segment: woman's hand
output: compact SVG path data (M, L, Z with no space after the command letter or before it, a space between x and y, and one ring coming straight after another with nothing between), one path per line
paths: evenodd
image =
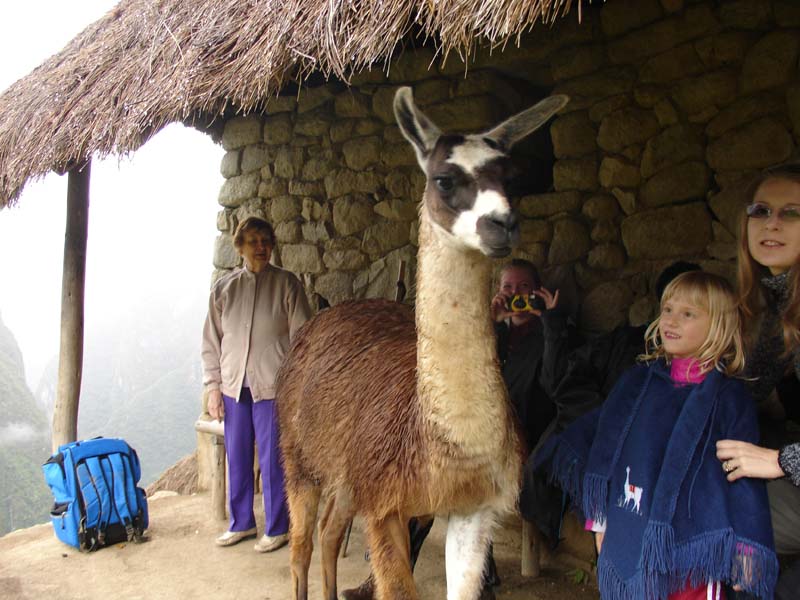
M542 285L539 289L533 290L533 294L543 299L545 303L545 310L551 310L557 307L559 296L559 290L556 290L554 294L544 287ZM542 311L531 311L541 315Z
M721 440L716 443L716 456L722 463L722 467L727 474L727 480L732 482L742 477L750 477L764 479L776 479L786 475L778 464L778 451L761 447L745 442L734 440Z
M224 417L224 405L221 391L217 389L208 391L207 404L207 411L213 419L221 421Z
M595 532L594 535L595 540L595 544L598 556L600 554L604 538L605 532Z
M508 307L509 298L507 298L503 293L497 293L493 298L490 305L490 312L493 322L500 322L510 317L515 314Z

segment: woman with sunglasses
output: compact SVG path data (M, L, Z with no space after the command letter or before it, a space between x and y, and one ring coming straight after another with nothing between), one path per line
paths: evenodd
M748 204L741 227L738 254L738 278L741 306L746 322L751 325L747 370L753 395L757 401L765 400L786 373L793 371L800 380L800 163L782 165L766 170L751 184ZM731 483L745 476L772 480L768 485L776 551L781 554L800 554L800 443L790 444L776 450L734 440L722 440L717 443L717 455ZM797 597L800 586L800 560L781 575L775 597L780 600Z

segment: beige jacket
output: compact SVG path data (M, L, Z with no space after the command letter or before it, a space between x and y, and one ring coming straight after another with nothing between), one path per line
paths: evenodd
M258 275L245 268L240 268L225 276L215 283L210 294L209 309L203 332L202 350L203 382L207 390L220 389L224 395L238 399L246 372L254 401L274 398L276 374L288 350L290 339L311 314L302 284L294 274L270 265Z

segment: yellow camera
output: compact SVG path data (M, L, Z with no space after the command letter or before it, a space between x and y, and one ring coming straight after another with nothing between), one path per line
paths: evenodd
M509 307L512 312L529 312L535 308L534 303L536 296L534 295L516 295L509 301Z

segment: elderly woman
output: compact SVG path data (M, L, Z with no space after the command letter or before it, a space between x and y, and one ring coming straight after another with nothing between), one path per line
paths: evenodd
M752 185L741 229L738 262L738 275L742 309L752 327L747 369L753 394L757 401L765 400L786 372L792 372L800 379L800 164L786 164L766 170ZM731 482L746 476L770 480L768 487L776 550L784 554L800 554L800 443L788 444L777 450L734 440L722 440L717 443L717 455ZM775 596L780 600L796 598L800 585L800 561L795 564L780 576Z
M271 552L287 543L289 519L285 496L284 477L280 455L278 424L274 398L274 382L279 367L287 351L291 337L310 316L310 309L301 284L296 275L268 263L276 241L271 224L252 216L241 223L234 234L234 244L245 264L217 281L210 294L209 309L203 332L202 357L208 412L215 419L224 419L224 436L229 465L229 495L230 527L215 541L218 546L229 546L257 535L253 506L254 490L254 442L258 448L265 515L265 535L254 545L257 552Z

